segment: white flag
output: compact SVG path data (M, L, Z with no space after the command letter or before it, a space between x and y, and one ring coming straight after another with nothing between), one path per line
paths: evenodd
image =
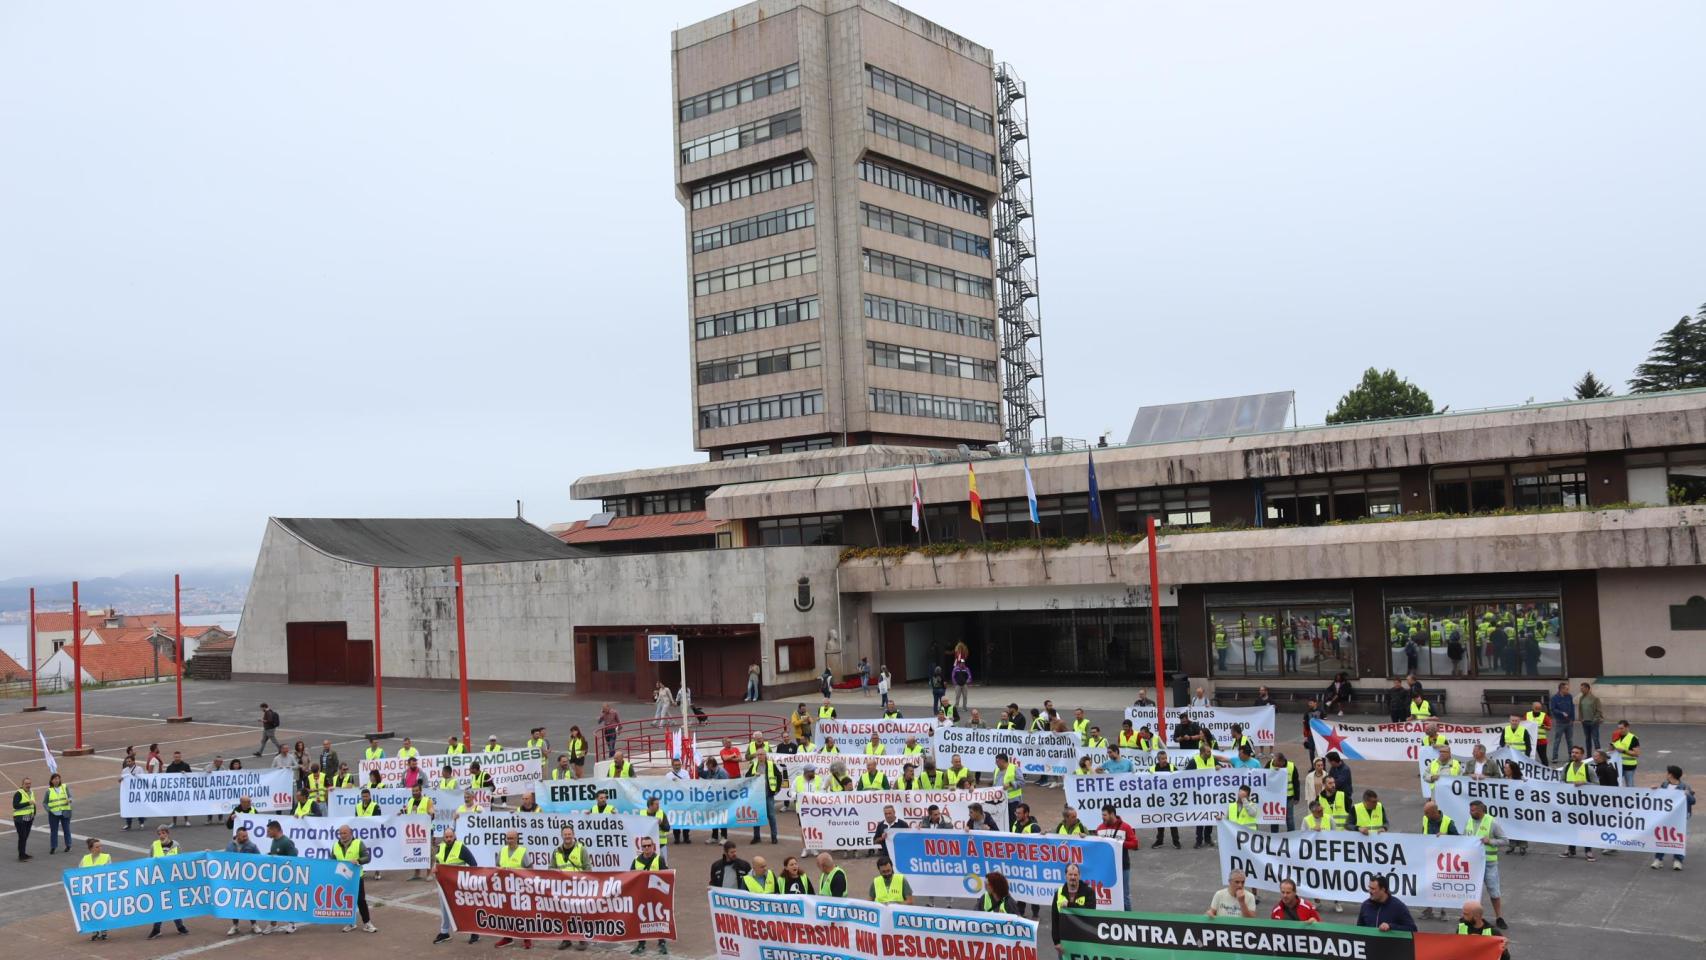
M37 732L43 749L45 762L51 774L57 773L57 762L51 750L48 745L45 735L42 730L38 727Z

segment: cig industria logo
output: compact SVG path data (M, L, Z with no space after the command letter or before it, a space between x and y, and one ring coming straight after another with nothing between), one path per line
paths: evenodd
M1459 854L1450 852L1442 852L1436 856L1436 877L1443 880L1466 879L1470 878L1469 861Z

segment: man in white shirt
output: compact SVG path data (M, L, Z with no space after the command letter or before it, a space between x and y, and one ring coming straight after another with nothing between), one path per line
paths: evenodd
M1229 875L1227 887L1219 890L1214 894L1206 914L1209 918L1222 917L1237 917L1252 918L1256 917L1254 895L1245 888L1246 876L1243 871L1234 870Z

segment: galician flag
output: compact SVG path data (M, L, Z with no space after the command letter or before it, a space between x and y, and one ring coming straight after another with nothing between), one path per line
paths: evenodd
M968 462L968 496L970 507L971 520L980 524L983 522L983 511L982 500L978 492L974 467Z
M1025 456L1023 462L1025 485L1031 523L1036 526L1040 523L1038 500L1028 462L1028 456Z

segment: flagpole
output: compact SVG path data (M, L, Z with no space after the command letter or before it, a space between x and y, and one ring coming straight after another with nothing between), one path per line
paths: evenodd
M977 522L986 562L986 569L990 582L994 582L992 562L990 555L986 533L983 522L980 518Z
M1089 478L1088 490L1090 508L1094 513L1101 527L1110 578L1116 577L1104 511L1100 499L1099 485L1096 481L1096 477L1093 458L1093 451L1087 451Z
M870 518L873 526L873 534L877 545L879 562L885 587L889 585L889 578L886 567L886 560L881 551L882 545L880 527L878 523L874 508L874 503L870 489L867 469L862 465L861 470Z
M1033 527L1033 535L1037 542L1042 567L1046 581L1051 579L1046 555L1040 530L1040 521L1038 501L1029 467L1028 455L1023 457L1023 465L1025 477L1028 511L1030 515Z
M989 552L987 536L984 526L982 500L976 488L975 469L968 454L966 462L968 467L968 502L973 521L977 524L979 531L985 557L987 574L990 582L994 582L992 561Z
M922 494L922 489L915 463L912 468L913 476L914 499L918 513L919 531L923 534L924 544L928 546L931 542ZM941 583L937 558L933 551L927 551L932 565L934 578L937 585Z

